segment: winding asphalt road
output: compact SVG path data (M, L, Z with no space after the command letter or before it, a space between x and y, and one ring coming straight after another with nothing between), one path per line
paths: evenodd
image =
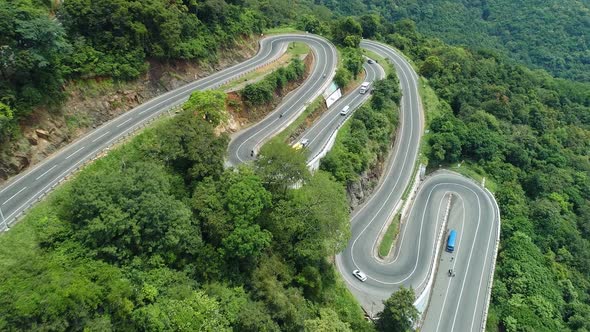
M424 314L423 331L472 331L481 329L485 318L488 301L488 283L493 274L493 266L499 231L499 215L496 203L492 195L470 180L454 173L440 172L434 174L421 184L407 219L403 220L393 256L384 260L376 256L379 235L391 219L398 213L402 196L412 178L424 125L423 111L418 92L418 77L404 57L389 47L376 42L364 40L360 46L389 59L394 65L398 74L403 94L400 113L400 126L393 151L386 164L385 172L379 185L367 202L352 214L352 237L347 247L336 259L337 265L349 288L371 316L382 310L382 302L401 286L414 288L418 298L431 297L430 305ZM457 229L459 244L453 256L441 251L448 228ZM454 193L447 225L442 225L449 193ZM359 282L350 272L355 269L359 269L369 276L367 282ZM449 277L446 272L450 268L454 269L457 277ZM428 298L422 301L428 303Z
M228 164L234 166L244 162L253 160L262 144L285 128L291 123L305 110L306 106L323 92L332 81L337 63L337 52L333 45L322 39L310 38L314 35L289 35L289 37L283 37L282 41L289 42L298 41L307 43L315 54L315 63L307 80L298 88L289 94L277 108L263 119L257 123L233 135L228 147Z
M380 261L374 254L378 235L397 207L413 173L424 123L417 85L418 77L404 57L387 46L364 39L361 46L390 59L395 65L403 92L400 115L400 126L393 151L385 166L385 173L380 184L368 201L352 215L352 238L346 250L337 256L337 265L352 292L370 314L380 310L382 301L400 286L411 286L420 294L434 281L434 287L429 294L432 300L424 318L423 331L463 331L478 330L485 319L485 307L489 300L487 285L492 275L499 221L497 206L492 196L478 185L457 174L442 172L433 175L421 185L408 218L403 222L394 257L391 261ZM308 43L314 53L316 61L306 82L287 97L278 109L256 124L235 135L230 143L228 162L233 165L252 159L251 151L257 151L261 144L284 128L300 115L308 103L317 97L332 80L338 55L332 44L317 35L289 34L268 37L260 41L260 51L251 59L153 99L108 122L12 180L0 190L0 230L14 223L21 214L77 168L96 157L114 142L139 128L148 121L175 106L182 104L193 91L214 88L279 57L285 50L287 43L295 41ZM322 151L344 118L337 114L343 105L350 104L353 109L369 97L353 92L334 105L302 136L309 139L310 160ZM444 208L449 193L454 193L448 227L457 228L459 244L452 260L447 253L436 254L442 244L436 246ZM365 66L368 79L379 78L384 75L379 66ZM357 267L367 273L369 279L363 283L353 278L350 272ZM452 265L458 276L450 279L445 272Z
M338 129L354 114L354 111L370 98L371 93L360 94L359 89L355 89L342 97L317 119L313 125L300 135L300 139L308 139L309 142L306 148L308 151L308 164L319 164L319 159L323 156L326 149L337 133ZM382 67L376 64L372 65L365 63L364 68L366 75L364 81L372 82L385 78L385 73ZM349 106L351 111L346 115L340 115L339 113L345 106ZM314 168L319 165L313 165Z
M324 38L309 34L284 34L261 39L259 52L253 57L241 63L191 83L152 99L105 124L69 145L29 170L12 179L0 189L0 232L13 224L24 211L34 204L80 166L96 157L116 141L139 128L151 119L187 100L193 91L216 88L227 82L278 58L284 53L289 42L299 41L308 44L314 53L316 61L310 77L290 100L291 105L285 111L289 116L283 118L284 121L263 120L263 126L278 128L299 110L300 106L321 91L332 81L337 60L336 48Z

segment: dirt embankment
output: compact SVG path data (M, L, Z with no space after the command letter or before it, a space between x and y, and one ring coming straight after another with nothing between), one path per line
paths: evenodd
M379 182L384 170L384 160L380 159L366 171L362 173L356 181L350 184L348 184L346 189L348 202L351 209L354 210L366 201L366 199L370 197Z
M238 45L230 49L221 50L218 64L204 64L185 62L166 63L151 61L149 71L137 80L129 82L116 82L106 79L98 79L66 82L64 88L68 98L58 109L36 108L31 115L20 123L21 137L0 147L0 185L9 178L20 173L86 133L92 129L152 98L190 82L237 63L254 55L258 47L257 38L241 40Z

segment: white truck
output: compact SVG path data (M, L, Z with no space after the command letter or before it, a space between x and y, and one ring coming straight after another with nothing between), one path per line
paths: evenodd
M360 94L364 94L369 91L371 86L371 82L363 82L360 87Z

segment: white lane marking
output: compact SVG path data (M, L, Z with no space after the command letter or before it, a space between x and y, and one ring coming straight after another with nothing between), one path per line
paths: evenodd
M67 174L74 168L79 164L84 161L91 155L100 149L98 149L88 154L83 158L82 158L77 162L65 171L58 175L55 179L51 181L44 187L32 196L14 211L4 219L8 221L11 217L17 213L28 204L31 200L35 199L38 195L42 193L50 186L55 182L60 180L63 176Z
M213 81L228 77L233 79L233 76L238 76L243 72L251 69L260 63L269 62L279 57L283 53L278 53L272 57L268 58L273 52L273 45L276 43L282 43L289 42L290 38L297 38L310 39L322 43L328 42L325 38L309 35L288 34L261 40L260 43L270 43L270 47L266 48L261 46L257 54L253 57L243 62L198 80L192 82L173 90L151 99L129 111L130 114L146 106L150 110L159 106L191 90L209 88ZM21 173L20 177L15 178L13 182L0 190L0 194L7 190L19 182L29 174L33 172L43 165L53 159L46 159L26 173ZM82 142L92 136L92 133L81 138L79 142ZM106 126L120 118L118 117L111 120L102 126ZM148 106L151 102L158 102L156 105Z
M313 132L315 128L319 126L327 118L331 118L327 125L323 126L323 128L329 127L335 121L342 118L346 118L347 117L334 116L331 111L339 107L343 104L349 105L356 104L360 104L353 109L355 110L361 107L361 106L366 101L363 98L369 99L370 94L362 94L358 93L356 88L343 97L345 98L340 99L326 111L322 117L317 121L308 129L305 131L309 134L305 134L303 135L310 139L309 145L311 146L314 141L318 138L323 129L314 134ZM375 72L374 68L372 66L365 68L366 76L369 76L369 70L373 73ZM373 82L379 80L378 75L374 74L375 78L371 81ZM358 99L362 99L360 103L358 101Z
M457 243L456 256L458 257L459 255L462 237L464 228L465 228L464 221L465 223L465 202L463 198L459 195L458 196L461 197L461 200L463 208L463 214L461 226L461 231L458 244ZM449 279L446 291L445 290L445 295L441 309L435 332L436 331L438 331L445 307L448 296L450 285L453 278L449 278ZM452 264L452 269L454 269L457 261L455 258ZM434 287L433 287L431 291L434 291Z
M481 287L483 282L483 278L486 266L487 259L489 255L488 254L489 250L494 248L490 248L491 239L493 234L494 222L490 222L490 228L487 246L486 250L486 254L484 258L484 262L482 266L482 270L480 278L476 300L474 307L474 309L470 330L473 331L473 326L475 321L475 317L477 310L477 306L478 304L481 291ZM486 194L486 198L491 207L493 205L488 196ZM491 274L494 271L490 271Z
M93 140L92 141L93 144L95 142L109 133L111 132L109 131L108 131L104 133L95 139Z
M135 112L145 105L149 109L155 108L191 90L210 88L213 81L228 77L236 76L254 67L259 62L269 62L282 55L278 53L271 58L267 59L273 52L273 45L276 43L288 43L290 39L295 38L313 40L321 44L327 42L326 38L295 34L288 34L277 37L268 37L269 39L262 40L261 43L270 43L270 47L266 48L261 46L259 52L253 57L243 63L238 64L202 79L187 84L177 89L156 97L137 107L129 111L129 113ZM52 184L53 180L47 185L29 199L12 213L4 219L9 219L14 215L29 202ZM0 194L13 186L22 180L30 172L26 172L0 191ZM47 159L30 171L31 172L48 162L52 160ZM75 164L62 174L57 179L68 172L82 161L83 159ZM109 140L106 146L124 133L124 132ZM92 136L91 134L81 138L80 143ZM86 155L89 156L103 148L101 147ZM157 104L152 106L147 106L152 102L157 102ZM148 117L139 122L142 123L152 117ZM115 118L108 122L112 123L120 118ZM335 54L335 50L330 44L329 47ZM262 52L263 48L265 51L264 55ZM159 102L158 99L164 99Z
M67 160L68 159L83 149L84 149L84 146L80 148L66 157L65 159Z
M445 182L440 184L448 185L450 187L454 186L464 189L462 190L467 190L471 192L475 197L478 197L478 192L477 194L474 190L467 186L458 182L453 183L451 182ZM417 288L416 286L416 289L420 288L427 280L427 275L421 282ZM462 240L462 238L460 235L457 247L458 248L459 248ZM465 207L463 202L463 209L465 212ZM463 178L459 178L459 181L464 180ZM462 225L464 225L464 221L462 221ZM456 191L454 192L458 195ZM475 187L478 189L480 188Z
M307 95L306 90L307 92L306 85L311 85L309 91L313 87L318 83L323 84L321 80L314 81L310 79L306 79L306 83L297 89L297 91L301 92L301 96L289 107L281 113L286 113L297 106L298 107L300 106L296 105ZM252 134L240 144L236 150L236 156L240 162L245 162L240 156L239 152L243 146L245 144L254 137L279 120L276 119L276 118L268 124ZM324 72L327 66L328 61L324 61L324 64L320 73ZM325 49L321 46L321 51L325 53ZM289 100L285 101L283 105L291 101ZM274 116L275 111L270 114ZM325 55L324 58L328 58ZM281 108L280 106L277 110ZM273 133L271 131L271 136Z
M396 285L402 283L410 278L415 272L419 264L418 263L420 259L420 250L418 250L412 271L404 278L398 281L394 282L388 282L377 279L368 275L367 276L371 279L379 283L387 285ZM423 230L426 209L424 209L423 212L420 224L420 229L418 235L418 248L422 247L421 246L421 242ZM428 197L426 201L425 206L429 205L432 193L436 190L436 188L443 184L436 184L430 191ZM441 209L444 200L439 201L439 207L437 213L437 219ZM400 246L400 250L398 252L398 258L401 251L402 251ZM353 257L353 263L354 261L354 255ZM386 264L388 265L392 263Z
M402 124L405 118L404 111L400 111L400 123L402 123L400 133L399 135L400 139L400 144L396 144L395 151L390 164L387 172L384 179L389 179L395 163L394 161L398 159L398 155L401 150L400 145L402 145L401 141L404 137L405 126ZM354 211L351 217L353 223L355 222L356 216L362 212L366 208L370 205L371 199L362 206L357 210ZM407 110L406 103L407 97L405 93L403 93L400 103L400 110ZM403 77L399 77L400 83L400 87L401 85L403 90L402 79L403 78L409 88L409 81L406 76L404 71L400 69L399 73L401 73ZM373 195L375 195L382 190L382 188L387 181L385 180L380 182L375 190ZM410 138L413 133L413 123L411 115L410 117ZM404 159L404 165L407 155L407 150ZM409 148L409 144L402 144L405 146ZM389 54L386 56L392 58ZM397 186L397 181L396 184L394 187ZM387 199L389 201L389 195Z
M451 328L451 331L453 331L456 321L457 315L459 311L460 306L464 289L465 283L467 279L466 276L468 275L474 247L477 240L478 235L479 227L481 223L481 207L480 198L481 197L477 196L478 208L478 213L477 226L475 231L475 235L473 239L467 264L465 275L462 284L457 305Z
M23 188L9 198L1 205L5 205L7 203L20 193L28 187L23 187Z
M358 93L356 88L347 95L332 106L332 110L335 108L339 107L343 104L352 105L356 105L353 110L353 111L349 117L367 101L370 97L370 94L362 94ZM322 123L327 118L331 118L327 125L323 126L323 128L330 127L334 121L341 119L347 120L347 117L334 116L329 108L320 119L310 128L306 132L303 136L310 139L308 146L312 146L313 142L319 137L323 130L318 131L317 133L313 133L314 129ZM384 72L381 66L379 65L381 76L377 75L374 70L373 66L368 67L372 72L375 76L372 82L375 82L382 79ZM364 69L366 70L368 77L368 70ZM358 101L360 98L360 102Z
M126 123L132 120L134 118L130 118L128 119L116 126L118 128L125 124Z
M356 243L359 239L370 226L374 222L381 211L385 206L391 204L390 199L393 194L396 191L392 189L381 206L371 219L355 239L351 246L351 256L355 267L358 267L354 258L354 248ZM402 163L402 167L407 164L406 161L408 157L410 149L410 144L403 144L406 149ZM397 188L399 182L401 178L401 171L397 177L394 183L390 188ZM410 132L409 137L411 138L413 134L413 119L410 114ZM392 162L389 168L389 170L386 178L389 178L389 174L392 172L395 162ZM406 100L405 95L402 95L402 99L401 102L403 109L406 109L405 100ZM404 80L409 87L409 81L404 72L402 70L401 72ZM404 138L404 130L406 126L402 125L400 133L400 137ZM401 149L396 149L395 154L392 160L396 160L399 158L397 156ZM404 112L400 112L400 117L402 117L402 124L404 119ZM359 211L367 207L370 204L365 204ZM380 191L382 188L381 186L378 190ZM402 145L401 141L398 146ZM383 180L382 185L386 182ZM354 217L355 217L359 214L357 213ZM414 159L416 156L414 154ZM378 194L376 192L374 195ZM376 281L378 280L372 279Z
M39 180L39 179L45 175L50 171L58 165L55 165L53 166L49 169L36 178L35 181Z

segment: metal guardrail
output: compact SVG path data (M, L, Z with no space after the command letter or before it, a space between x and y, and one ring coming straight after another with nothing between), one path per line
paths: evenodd
M491 293L493 285L493 281L495 272L496 261L498 253L500 241L501 225L500 211L494 196L487 188L483 188L491 197L494 203L497 215L498 221L495 248L493 258L491 264L491 273L490 277L488 281L486 299L485 298L486 303L483 312L483 316L481 328L481 331L485 331L487 320L490 302L491 302Z
M65 175L52 184L47 186L48 188L44 190L33 200L20 211L16 215L11 221L6 221L6 226L0 231L6 231L17 222L35 205L42 200L52 191L58 186L67 180L90 163L100 158L103 153L118 144L126 140L137 133L141 129L143 129L164 115L173 116L182 106L177 104L159 111L154 115L147 118L138 124L130 128L104 147L94 152L89 156L87 155L80 165L77 165L67 170Z
M95 152L90 156L87 155L82 163L73 167L65 172L64 176L59 179L54 183L47 186L48 188L42 192L13 217L10 221L4 219L3 227L0 232L7 231L22 218L32 207L45 198L45 196L55 189L59 185L68 179L90 163L96 160L106 151L137 133L141 129L145 128L163 115L167 114L171 116L182 107L184 100L173 105L157 111L151 116L143 120L138 124L130 128L124 132L118 137L104 147ZM218 88L230 82L240 78L254 71L266 66L279 60L282 57L278 56L270 61L259 65L238 75L228 79L211 87L210 89ZM282 51L277 54L283 54L287 49L288 43L283 44Z
M429 295L430 297L430 292L434 283L434 279L435 273L438 268L438 260L440 253L440 249L441 249L445 232L444 231L446 228L450 211L450 208L453 196L453 192L448 192L449 196L447 207L440 226L435 244L434 252L432 260L430 264L432 266L429 270L426 278L427 282L424 286L422 290L417 297L415 304L419 302L424 300L423 296ZM422 313L426 313L426 307L429 305L430 301L428 298L425 309ZM420 326L422 325L424 316L423 315L418 324Z

